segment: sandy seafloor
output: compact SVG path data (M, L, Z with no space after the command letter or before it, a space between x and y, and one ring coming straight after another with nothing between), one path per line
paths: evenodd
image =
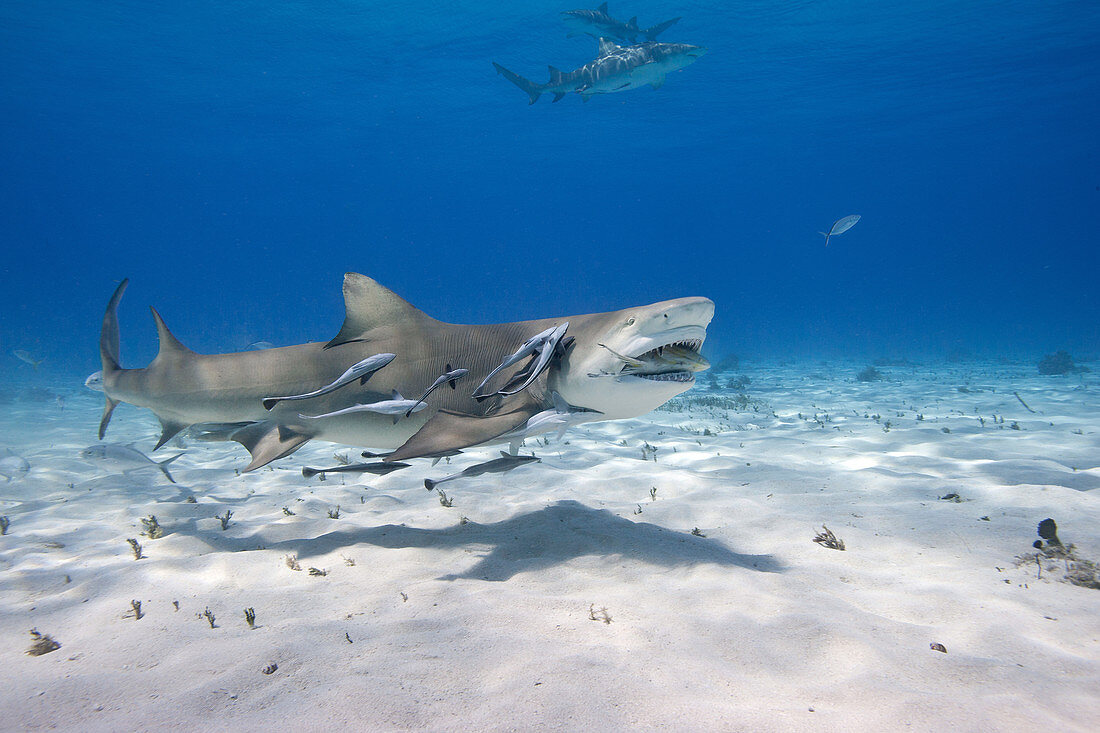
M886 381L856 382L862 363L744 364L738 372L717 372L667 409L637 419L575 427L559 443L532 445L542 464L442 485L454 503L447 508L421 484L497 454L485 447L430 469L425 461L385 477L303 479L300 467L333 465L333 453L357 455L346 447L316 442L269 468L238 476L247 454L235 443L186 442L186 454L172 465L175 486L154 469L123 475L81 460L79 450L94 442L103 396L44 373L4 388L0 445L28 459L28 475L0 485L0 511L11 523L0 543L0 729L463 730L1095 730L1100 728L1100 591L1064 582L1064 562L1026 563L1039 521L1051 516L1080 557L1100 561L1100 374L1040 377L1033 362L946 364L882 368ZM124 405L116 411L107 439L151 447L159 430L151 413ZM750 376L745 410L699 404L708 398L745 403L726 383L740 373ZM27 656L32 627L62 643L53 654ZM842 553L811 541L824 523L847 545ZM155 515L168 533L161 539L142 538L140 518ZM135 561L126 538L140 539L146 559ZM256 630L245 625L244 608L255 608ZM144 618L134 619L130 600L141 600ZM654 460L642 460L645 443L657 448ZM228 530L215 517L233 511Z

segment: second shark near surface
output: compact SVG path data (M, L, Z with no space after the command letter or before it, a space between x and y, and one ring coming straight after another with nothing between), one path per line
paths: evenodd
M578 93L585 102L593 95L620 92L648 85L655 89L661 88L668 74L684 68L692 63L706 52L706 48L689 44L648 42L623 47L603 37L599 44L599 53L595 60L573 71L563 72L550 65L550 80L544 84L535 83L494 62L494 66L498 72L529 95L530 105L535 103L542 94L553 94L555 103L569 93Z

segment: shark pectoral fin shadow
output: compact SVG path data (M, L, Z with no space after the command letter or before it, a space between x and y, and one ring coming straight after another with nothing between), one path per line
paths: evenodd
M306 435L272 421L263 421L241 428L232 434L231 439L243 445L251 454L252 460L243 471L248 472L261 467L270 462L291 454L311 439L312 436Z
M398 461L475 446L493 439L519 427L540 410L537 404L529 403L518 409L503 414L488 416L479 416L447 410L440 410L430 419L406 442L383 460L387 462Z

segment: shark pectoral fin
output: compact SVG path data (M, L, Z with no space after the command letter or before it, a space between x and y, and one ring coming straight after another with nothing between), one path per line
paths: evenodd
M162 433L153 450L156 451L188 426L185 423L158 416L160 422L162 427Z
M406 442L383 460L387 462L398 461L482 444L519 427L541 409L534 401L529 401L522 408L498 415L480 416L446 410L440 410L430 419Z
M247 472L261 467L270 462L291 454L310 440L311 436L300 433L273 421L264 421L251 424L232 433L231 439L241 444L251 453L252 460L242 471Z
M107 395L98 433L98 437L101 441L104 437L114 409L120 402L119 400L115 400L108 396Z

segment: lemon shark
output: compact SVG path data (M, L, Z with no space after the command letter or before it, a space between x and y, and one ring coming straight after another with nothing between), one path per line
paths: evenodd
M117 307L129 281L123 279L106 306L99 343L106 402L98 434L102 440L114 409L121 401L152 410L163 426L157 449L189 425L201 423L240 424L226 435L245 446L252 455L245 472L290 454L312 439L392 451L383 460L394 462L508 440L534 416L563 402L583 412L584 421L629 418L644 414L690 388L705 362L699 355L715 305L705 297L689 297L604 313L486 325L451 324L433 318L367 276L349 272L344 279L345 321L331 341L207 356L188 349L171 333L158 312L151 308L159 339L159 353L146 368L129 369L120 367ZM314 416L388 398L393 393L420 394L446 370L464 368L480 381L532 336L568 320L571 339L561 343L543 371L521 391L477 399L471 389L435 390L420 411L395 421L392 416L354 410L316 420L302 419L303 406ZM302 395L334 382L352 366L380 353L396 355L365 382L353 380L337 389L303 401L263 404L274 395ZM525 381L540 354L535 352L526 371L503 370L487 383L490 388ZM669 358L668 353L693 355L691 359Z

